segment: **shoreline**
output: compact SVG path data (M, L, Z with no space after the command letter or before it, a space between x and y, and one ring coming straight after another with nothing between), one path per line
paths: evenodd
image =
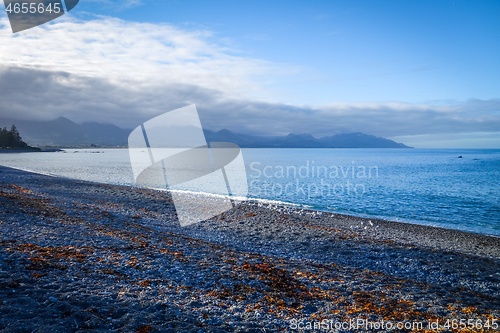
M382 238L389 238L393 241L397 241L400 232L423 236L424 242L419 244L423 246L428 246L428 237L441 236L435 241L429 242L440 248L444 239L446 246L450 246L450 241L458 239L465 240L477 238L477 243L496 244L499 249L498 255L500 258L500 236L479 233L477 232L460 230L401 221L395 221L377 218L344 214L305 208L300 208L305 205L282 202L278 202L272 200L257 198L250 198L249 200L243 201L238 201L242 204L251 206L254 205L268 209L302 214L316 214L320 213L326 216L336 217L349 225L343 225L358 232L362 235L366 236L372 229L365 232L361 229L368 226L370 222L379 226L384 226L386 230L396 230L392 233L387 231ZM131 188L131 189L151 191L168 195L168 192L164 190L150 189L127 185L110 184L74 179L56 175L47 174L31 171L24 170L20 168L6 167L0 165L0 173L3 168L15 170L26 173L56 178L62 181L88 183L90 184ZM204 193L195 192L197 193L186 192L186 194L192 194L204 197ZM358 223L362 221L363 225ZM210 193L207 197L211 197Z
M0 154L5 153L24 153L43 152L58 152L63 151L63 149L55 148L41 148L37 149L0 149Z
M422 223L418 223L419 220L415 220L400 218L403 221L398 221L387 219L379 215L370 216L367 214L361 213L358 215L353 215L346 213L338 213L325 209L326 210L315 209L310 205L279 201L270 199L260 198L248 198L244 201L238 200L240 202L244 202L253 203L271 206L278 206L287 209L292 209L305 211L318 212L335 215L344 216L354 219L369 221L370 220L382 221L382 223L394 223L404 225L416 226L418 228L429 228L439 230L444 230L445 233L457 231L468 234L486 236L500 239L500 235L484 233L472 230L464 230L457 228L448 228L445 226L439 226ZM0 167L8 168L25 172L58 178L70 181L77 181L114 186L127 186L133 188L141 189L142 188L132 185L124 185L118 184L102 183L91 181L75 179L67 177L29 170L25 170L19 167L9 167L0 165ZM196 192L184 191L185 193L210 197L218 195L207 194L200 192ZM155 189L149 189L151 190L161 192L166 192L165 190ZM49 152L56 152L54 151L46 151Z
M0 166L0 298L0 330L7 332L26 330L81 332L91 329L99 331L152 331L222 332L273 331L294 332L293 323L327 320L333 323L366 318L375 321L438 323L443 330L447 319L500 320L500 238L453 230L335 214L243 203L228 211L203 222L182 228L178 224L174 206L168 193L144 189L51 177Z

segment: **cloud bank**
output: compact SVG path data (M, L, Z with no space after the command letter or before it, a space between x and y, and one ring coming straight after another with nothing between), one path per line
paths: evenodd
M268 82L286 78L286 74L299 75L298 69L238 55L237 51L217 44L213 35L207 31L187 31L165 24L134 23L106 17L82 20L66 14L61 20L18 34L12 35L5 17L0 19L0 42L3 46L0 55L0 117L19 119L53 119L61 115L78 122L91 121L112 123L125 128L133 128L148 119L168 111L191 104L196 104L205 127L214 130L226 128L237 132L274 135L310 133L317 137L348 132L359 132L387 137L394 137L500 131L500 99L488 100L471 100L442 104L412 104L400 102L372 103L334 103L327 105L292 105L266 100Z

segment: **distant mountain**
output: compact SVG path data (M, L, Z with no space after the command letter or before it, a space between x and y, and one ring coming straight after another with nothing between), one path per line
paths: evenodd
M126 146L128 138L131 130L123 129L111 124L85 123L79 125L62 116L56 119L49 121L39 121L0 119L0 127L5 127L9 128L13 123L17 127L24 141L30 145L41 146L58 146L62 147L99 145L100 146Z
M0 119L0 128L6 127L10 128L14 123L25 142L33 146L51 146L68 147L89 146L94 145L104 147L128 146L128 136L132 130L128 129L123 129L111 124L101 124L93 122L77 124L63 117L50 121L31 121ZM397 143L391 140L361 133L339 134L318 139L309 134L290 134L286 136L259 136L239 134L224 129L217 132L204 130L205 137L208 142L233 142L244 148L411 148L401 143Z
M326 147L333 148L411 148L401 143L397 143L394 141L380 137L378 137L361 133L357 133L343 134L336 134L338 135L324 137L318 140L323 143Z
M208 142L232 142L237 144L243 148L411 148L401 143L397 143L391 140L361 133L339 134L318 139L309 134L302 134L300 135L292 134L282 137L267 137L247 135L236 134L228 130L222 130L218 132L214 132L209 130L204 130L206 138Z

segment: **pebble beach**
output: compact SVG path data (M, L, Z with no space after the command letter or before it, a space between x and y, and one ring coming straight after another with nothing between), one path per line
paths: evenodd
M446 229L248 202L238 202L233 209L205 221L184 227L180 227L170 193L131 187L101 184L54 177L0 167L0 332L361 332L500 332L500 238Z

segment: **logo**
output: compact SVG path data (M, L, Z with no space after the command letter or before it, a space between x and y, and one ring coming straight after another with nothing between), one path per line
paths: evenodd
M184 226L196 223L205 220L222 213L234 207L234 200L244 200L248 193L248 188L245 167L240 147L233 143L223 142L213 142L207 143L195 105L191 105L164 114L151 119L132 131L128 139L130 159L135 181L138 186L159 189L167 189L171 194L180 224Z
M16 0L4 0L4 2L13 33L14 33L29 29L45 23L63 15L71 10L78 4L79 0Z

